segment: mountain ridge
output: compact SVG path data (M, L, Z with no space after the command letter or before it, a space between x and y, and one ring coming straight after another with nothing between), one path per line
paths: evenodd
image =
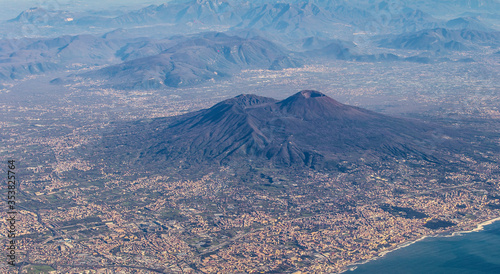
M165 47L156 54L126 61L121 63L83 74L84 77L106 79L115 87L126 89L143 88L181 87L200 83L206 81L229 77L235 72L245 68L253 68L279 70L285 68L302 66L301 60L289 57L288 52L275 44L260 37L256 37L247 39L216 32L211 32L188 37L173 38L170 43L165 42L158 47ZM136 52L124 50L120 52L125 60L129 54L133 54Z

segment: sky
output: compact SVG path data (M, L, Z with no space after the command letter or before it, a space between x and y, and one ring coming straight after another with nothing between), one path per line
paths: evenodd
M0 20L8 20L14 18L23 11L32 7L49 7L52 9L61 9L75 11L79 11L92 9L94 10L102 9L119 8L124 6L128 6L131 8L138 8L153 4L160 4L170 1L168 0L146 0L142 1L136 0L14 0L0 0Z

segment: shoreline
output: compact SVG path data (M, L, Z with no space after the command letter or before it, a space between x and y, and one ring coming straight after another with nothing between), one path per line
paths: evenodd
M462 234L465 234L475 232L483 231L485 226L487 226L499 221L500 221L500 217L496 217L498 218L491 219L483 222L477 225L474 229L466 231L458 231L454 232L450 235L443 235L443 237L449 237L458 236Z
M457 231L449 233L445 233L432 235L426 235L412 241L403 243L394 247L394 248L383 251L377 255L372 258L368 259L346 266L346 269L338 273L344 273L355 270L359 266L384 257L386 255L392 252L411 245L427 238L434 237L453 237L474 232L478 232L483 231L485 227L492 224L496 222L500 222L500 217L495 217L497 218L490 219L477 224L475 228L471 230L461 231Z

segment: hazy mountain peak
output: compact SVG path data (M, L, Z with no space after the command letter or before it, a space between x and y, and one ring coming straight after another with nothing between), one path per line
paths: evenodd
M339 111L344 105L320 92L312 90L303 90L291 96L284 100L277 103L280 109L285 112L303 118L301 119L310 120L321 119L327 117L334 117L339 115Z
M299 94L306 98L322 97L327 95L320 92L313 90L303 90L296 94Z

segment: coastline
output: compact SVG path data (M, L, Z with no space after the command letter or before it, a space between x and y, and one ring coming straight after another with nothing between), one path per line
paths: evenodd
M498 218L491 219L483 222L477 225L476 228L473 229L468 231L460 231L454 232L450 235L445 235L442 237L449 237L458 236L462 234L465 234L474 232L478 232L484 230L484 227L492 224L496 222L500 221L500 217L496 217Z
M471 230L461 231L457 231L449 233L436 234L432 235L426 235L412 241L403 243L387 250L383 251L377 255L371 258L346 266L346 269L338 273L344 273L355 270L357 266L362 265L381 258L390 253L405 247L407 247L413 244L430 237L452 237L474 232L478 232L483 231L485 227L492 224L496 222L500 222L500 217L497 217L477 224L475 228Z

